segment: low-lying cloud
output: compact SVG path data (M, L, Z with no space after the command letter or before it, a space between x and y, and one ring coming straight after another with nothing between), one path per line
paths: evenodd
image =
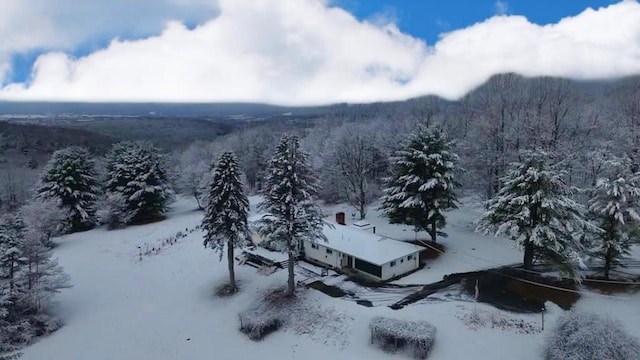
M253 102L303 105L342 102L365 102L402 99L434 93L449 98L460 97L496 73L515 72L527 76L549 75L583 79L606 78L640 74L640 4L635 0L623 2L596 10L588 9L577 16L566 18L555 24L539 26L520 16L496 16L467 28L446 33L432 46L401 32L392 24L375 24L359 20L344 10L329 6L327 0L220 0L217 5L218 15L194 28L189 28L177 21L168 22L160 35L132 41L114 40L105 48L80 58L74 58L63 52L47 52L36 60L29 82L8 84L0 88L0 99L11 100L90 101ZM2 56L0 52L0 79L2 79Z

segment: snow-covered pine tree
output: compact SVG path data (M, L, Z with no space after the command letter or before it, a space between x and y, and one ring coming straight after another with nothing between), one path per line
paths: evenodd
M60 207L70 212L68 227L71 232L88 230L96 224L95 204L99 190L96 174L95 165L87 149L80 147L69 147L55 152L45 168L37 189L37 196L43 199L55 199Z
M447 139L445 131L437 127L421 127L408 138L401 150L397 151L395 155L391 160L393 170L391 176L386 181L386 186L380 208L388 218L391 223L412 225L417 230L425 230L430 234L432 241L436 241L438 230L443 228L446 224L444 211L457 208L459 203L454 189L459 185L455 179L456 173L462 170L458 166L458 155L453 152L453 143Z
M164 162L159 150L149 142L139 141L137 142L123 142L115 144L107 156L107 182L106 186L108 194L120 194L124 199L132 214L130 223L138 223L160 219L166 211L173 192L170 186Z
M608 177L599 178L591 192L591 198L589 202L589 211L596 217L600 231L597 235L599 240L595 250L597 256L604 260L604 279L609 279L611 268L620 265L620 260L629 255L632 242L639 240L634 238L635 232L640 222L640 179L638 174L632 174L629 169L629 162L624 160L620 161L614 160L616 164L610 164L613 171Z
M234 248L242 245L250 236L247 221L249 209L249 203L242 184L236 158L233 152L225 152L220 157L213 171L213 176L208 188L208 201L201 227L205 230L204 246L209 247L219 252L221 261L225 245L227 248L227 257L231 291L236 291L236 284L234 270Z
M586 209L571 198L572 190L564 181L565 171L559 169L560 165L552 166L550 162L550 156L546 151L526 150L520 152L521 161L512 163L506 174L501 180L502 186L494 197L488 201L488 208L479 223L477 230L486 233L492 233L496 236L505 235L509 237L524 249L524 269L531 269L536 258L544 258L557 264L570 274L576 276L575 269L583 266L578 254L583 248L582 240L588 231L594 231L595 227L586 220Z
M263 190L264 200L259 204L259 208L267 213L257 224L259 234L263 237L264 241L286 251L289 257L288 268L288 281L287 296L293 296L295 288L294 271L295 260L300 255L300 245L303 240L317 241L319 239L327 240L322 233L323 223L321 211L316 201L316 197L318 189L318 181L312 170L306 153L301 149L298 137L294 135L283 136L277 147L274 156L269 162Z

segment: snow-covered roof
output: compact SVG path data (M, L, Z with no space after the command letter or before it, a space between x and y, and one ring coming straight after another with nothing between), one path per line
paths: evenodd
M372 225L366 220L360 220L355 222L351 225L358 227L366 227Z
M318 244L361 259L376 265L381 265L386 263L415 253L421 250L420 246L405 242L391 239L371 233L359 230L346 226L335 224L329 225L325 223L323 232L329 241L325 242L319 239Z

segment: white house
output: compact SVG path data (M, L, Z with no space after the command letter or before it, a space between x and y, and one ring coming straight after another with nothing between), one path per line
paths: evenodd
M397 277L419 268L419 253L423 249L416 245L392 239L339 224L333 225L324 224L323 232L327 239L327 242L320 240L314 242L307 240L303 241L302 251L305 259L312 262L316 262L329 267L342 270L354 270L366 276L382 281Z
M423 248L413 244L391 239L354 227L338 224L332 224L326 223L323 228L323 233L328 241L319 240L315 241L303 240L301 246L301 255L307 261L338 270L352 270L376 280L385 281L405 274L419 268L419 253ZM262 241L260 237L253 231L252 240L256 245ZM258 221L263 215L255 215L249 218L250 224Z

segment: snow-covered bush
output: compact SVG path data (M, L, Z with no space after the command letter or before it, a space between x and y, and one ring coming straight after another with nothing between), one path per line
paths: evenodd
M625 360L640 359L640 344L638 340L627 333L619 322L590 313L584 313L573 311L561 316L551 336L547 339L544 356L544 360Z
M436 333L436 328L427 322L422 321L418 322L406 321L383 317L376 317L371 320L370 326L371 332L371 342L386 351L393 352L403 349L411 351L414 356L419 359L425 359L434 345Z
M36 198L30 200L20 208L20 214L27 227L27 237L33 240L38 240L43 244L52 247L51 238L59 235L65 232L65 221L72 213L68 210L57 206L57 201L50 199L40 199Z
M248 335L251 340L257 341L262 339L267 335L279 329L282 324L282 322L277 312L265 311L256 308L248 310L239 314L240 326L240 331Z
M123 195L116 193L111 193L106 196L105 200L101 201L99 205L98 216L99 222L102 224L106 224L109 229L117 229L126 227L126 225L130 223L135 213L134 211L129 208Z
M240 326L240 331L248 335L251 340L259 340L276 330L289 332L300 336L304 336L343 348L349 346L348 333L354 318L311 299L307 299L306 295L308 290L304 288L297 288L295 297L287 296L286 288L280 287L275 289L269 289L254 303L246 310L239 314Z
M32 342L34 338L47 334L57 329L59 325L57 321L47 313L47 309L54 294L69 286L69 279L52 255L51 250L43 242L36 229L31 228L32 224L24 224L20 216L7 216L0 219L0 352L13 351Z

